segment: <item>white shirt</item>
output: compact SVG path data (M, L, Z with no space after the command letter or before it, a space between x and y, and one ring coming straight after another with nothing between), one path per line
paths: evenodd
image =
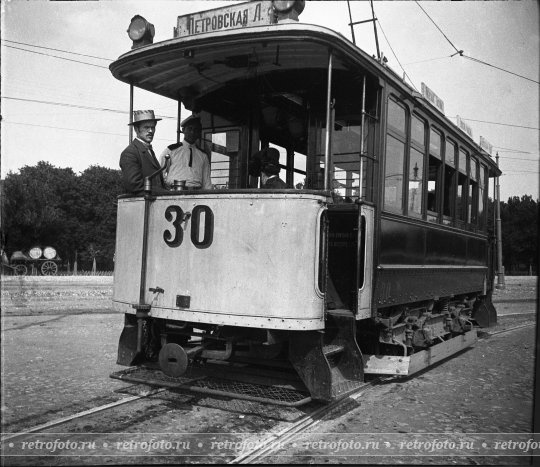
M162 153L160 157L160 165L164 165L165 155L169 154L170 158L168 166L164 173L166 184L173 185L175 180L181 181L186 180L186 187L208 189L212 189L212 184L210 174L210 166L207 155L194 144L189 144L184 140L180 147L173 149L166 148ZM192 167L189 166L190 156L190 149L192 157Z

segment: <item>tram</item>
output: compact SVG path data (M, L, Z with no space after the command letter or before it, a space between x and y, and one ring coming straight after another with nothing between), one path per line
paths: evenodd
M146 194L119 196L113 300L115 309L126 315L119 345L117 364L160 369L167 377L180 379L198 369L254 365L295 373L312 399L331 402L359 386L369 374L410 375L475 343L476 325L491 326L497 321L491 298L494 278L491 243L487 231L487 202L489 179L501 174L487 152L445 116L429 97L414 90L380 60L373 58L336 31L299 21L304 1L251 1L178 17L173 38L153 44L153 25L138 15L127 29L134 46L109 66L114 78L141 89L178 101L178 122L183 108L201 117L202 137L211 164L212 190L181 190L155 195L148 180ZM250 158L266 146L279 150L281 175L288 187L277 190L260 189L258 178L250 175Z

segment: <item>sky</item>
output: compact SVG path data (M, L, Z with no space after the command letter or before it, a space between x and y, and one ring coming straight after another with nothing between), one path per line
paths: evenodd
M44 159L57 167L71 167L78 174L93 164L118 169L119 155L128 143L129 86L116 80L107 68L110 63L132 48L126 31L132 17L138 13L156 26L155 42L172 38L178 15L229 5L228 1L139 1L116 0L61 2L14 0L1 0L1 177ZM444 101L445 115L455 122L457 114L471 127L476 143L482 135L494 146L492 157L499 153L501 200L524 195L539 197L540 144L539 139L539 9L537 1L478 1L448 2L382 1L374 1L380 50L387 57L389 66L402 76L420 92L422 81ZM307 1L299 22L326 26L352 40L347 1ZM176 102L135 89L135 109L152 109L164 119L159 123L153 145L159 152L176 139ZM354 27L356 44L370 55L377 54L372 23L364 23ZM353 22L371 18L370 2L351 1ZM464 57L455 53L462 49Z

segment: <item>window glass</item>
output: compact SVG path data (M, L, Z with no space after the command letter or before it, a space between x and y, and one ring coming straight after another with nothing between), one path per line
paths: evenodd
M361 128L359 122L350 121L336 118L335 129L332 139L333 166L334 170L333 185L333 192L347 202L359 197L359 178L360 160ZM364 184L365 182L365 169L364 171Z
M466 221L466 210L467 188L467 178L465 174L459 172L457 182L456 214L456 218L460 221Z
M425 126L424 121L415 116L413 116L411 120L411 138L412 142L422 147L426 146L425 145Z
M427 199L427 209L432 213L437 213L439 209L440 184L439 179L440 179L439 175L441 166L441 162L437 158L430 155L429 158L428 174ZM432 217L431 220L435 220Z
M484 190L483 190L481 185L479 185L478 190L478 227L483 230L485 226L484 202Z
M465 152L461 149L460 148L459 153L458 170L463 173L467 175L467 156Z
M423 177L423 171L424 159L423 154L415 149L411 148L410 155L409 171L408 190L408 211L409 215L414 215L421 216L422 212Z
M452 142L447 140L446 142L445 159L445 163L451 167L455 167L455 146Z
M396 102L389 98L388 105L388 126L393 130L405 134L406 126L406 113L405 108L400 105Z
M431 129L430 132L430 154L437 157L439 159L441 159L441 134L436 131L437 130Z
M470 163L470 179L475 181L477 180L478 168L478 161L473 158L471 158Z
M449 217L453 217L453 205L455 188L455 184L456 170L451 166L445 163L444 184L443 209L443 215Z
M477 183L471 180L469 184L468 207L467 218L467 222L471 224L476 224L477 218L477 213L478 191L478 187Z
M386 210L402 212L403 173L405 148L405 144L390 135L387 134L385 175L384 198L384 207Z
M204 137L206 141L207 150L210 152L211 176L212 183L216 189L240 188L240 163L238 155L240 148L239 149L240 134L239 130L235 129L216 133L205 132Z

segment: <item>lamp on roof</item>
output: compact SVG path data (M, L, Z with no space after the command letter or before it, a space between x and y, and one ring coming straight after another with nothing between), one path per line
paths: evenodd
M153 24L149 23L146 19L139 15L135 15L132 19L127 31L130 38L133 42L132 49L140 47L145 45L152 44L155 33L155 29Z
M298 21L298 17L300 13L304 10L305 4L305 0L274 0L273 5L277 17L277 21L290 20Z

